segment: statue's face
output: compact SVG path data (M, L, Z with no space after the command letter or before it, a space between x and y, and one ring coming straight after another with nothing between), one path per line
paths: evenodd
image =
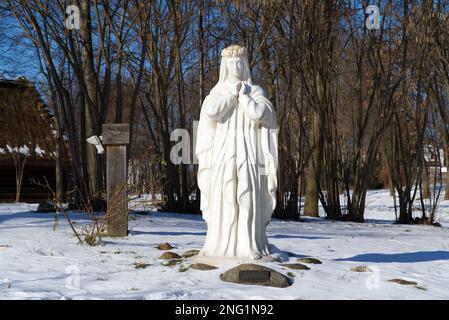
M235 78L237 78L241 80L243 79L243 62L241 58L239 57L235 57L237 58L228 58L227 61L227 67L229 75Z

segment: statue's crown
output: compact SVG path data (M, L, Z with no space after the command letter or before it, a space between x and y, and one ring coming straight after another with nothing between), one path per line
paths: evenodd
M222 50L221 55L223 57L231 58L242 57L247 56L247 50L246 48L239 45L232 45Z

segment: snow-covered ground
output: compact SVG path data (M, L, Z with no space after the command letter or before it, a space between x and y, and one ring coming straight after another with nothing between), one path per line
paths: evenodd
M402 226L393 224L394 214L392 201L386 190L369 192L367 203L367 223L332 222L322 219L306 219L302 222L272 221L268 229L270 243L281 250L290 252L290 263L301 257L313 257L321 260L322 264L309 266L312 270L304 271L285 269L277 263L264 264L287 275L289 271L294 277L293 285L284 289L255 286L248 286L222 282L218 276L230 267L223 267L210 271L188 270L180 273L180 266L164 266L159 258L162 252L155 247L162 242L168 242L177 247L173 252L182 253L190 249L200 249L205 238L206 227L199 216L165 213L135 214L130 223L131 234L125 239L104 238L102 245L93 247L78 244L65 219L61 216L58 227L53 231L54 215L34 213L36 205L0 204L0 299L280 299L449 299L449 202L443 202L438 212L443 228L424 226ZM418 285L405 285L389 282L390 278L414 281ZM350 270L358 266L368 266L373 272L359 273ZM83 214L73 213L72 218L83 224ZM146 268L136 268L136 263L149 264ZM189 265L187 260L182 266Z

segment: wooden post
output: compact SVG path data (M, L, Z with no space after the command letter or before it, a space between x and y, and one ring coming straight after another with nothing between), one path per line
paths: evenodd
M127 154L126 150L129 143L129 124L104 124L102 130L103 140L103 145L106 146L107 168L107 235L113 237L123 237L128 235L128 208L126 184L127 184Z

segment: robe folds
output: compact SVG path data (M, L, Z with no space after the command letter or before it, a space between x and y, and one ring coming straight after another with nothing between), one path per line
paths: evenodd
M208 228L205 244L199 255L216 257L257 258L269 254L269 246L266 234L266 229L276 205L277 171L277 134L275 113L271 104L260 87L247 82L245 94L239 95L233 92L233 85L225 81L220 81L203 101L197 133L196 154L199 164L197 180L201 195L201 211Z

